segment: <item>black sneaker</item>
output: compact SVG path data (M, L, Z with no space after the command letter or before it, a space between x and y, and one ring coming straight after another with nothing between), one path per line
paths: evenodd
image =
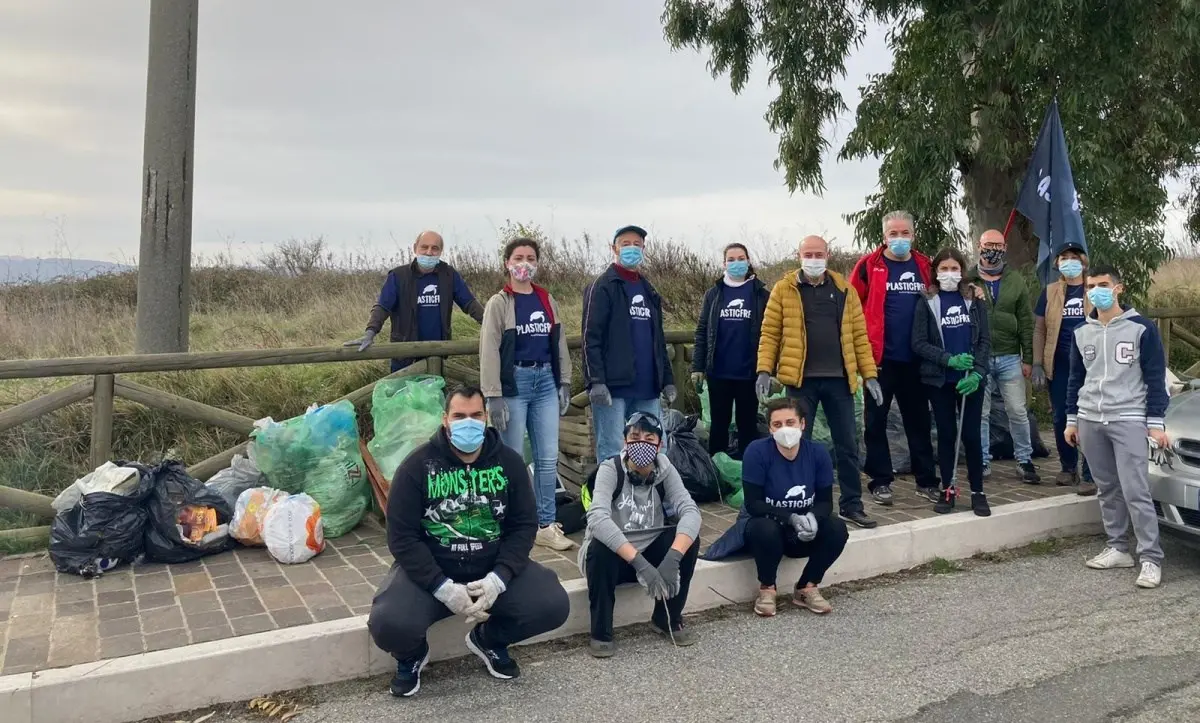
M397 669L390 685L391 696L400 697L409 697L417 693L420 687L420 674L429 662L430 650L426 642L418 656L407 659L397 661Z
M881 506L892 506L894 501L894 495L890 485L882 485L870 491L874 501Z
M984 493L972 493L971 498L971 504L974 515L982 517L987 517L991 515L991 510Z
M1018 464L1019 476L1022 482L1032 485L1041 485L1041 479L1034 465L1030 462L1027 462Z
M466 636L466 647L484 662L490 675L496 678L506 680L518 678L520 674L519 666L510 656L506 647L487 648L483 643L480 633L482 625L477 625Z
M936 503L941 499L942 495L938 487L922 487L918 486L916 492L918 496L931 502Z
M853 510L839 514L843 519L861 528L870 529L877 527L878 522L872 519L862 510Z
M949 487L939 492L939 496L934 509L936 514L946 514L954 511L957 494L957 489L954 487Z

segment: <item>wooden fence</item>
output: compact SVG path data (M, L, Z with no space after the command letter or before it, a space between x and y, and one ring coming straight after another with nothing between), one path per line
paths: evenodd
M111 459L114 399L121 398L164 412L247 436L253 428L253 419L142 384L119 376L136 373L353 362L395 358L418 359L414 364L385 378L434 373L451 381L479 384L479 371L454 361L450 357L478 355L478 339L438 342L378 343L362 352L342 347L324 347L216 352L200 352L31 360L0 361L0 380L79 376L93 377L0 411L0 433L70 405L92 399L90 469ZM583 482L595 461L588 396L582 393L573 396L568 414L560 420L559 475L576 486ZM49 497L0 484L0 505L49 519L55 514ZM679 389L683 390L690 366L693 331L671 331L665 334ZM235 454L245 454L245 442L188 467L188 473L203 481L228 466ZM361 411L369 407L376 381L329 402L349 400ZM46 539L49 526L0 531L0 539ZM569 349L581 349L582 337L568 338Z

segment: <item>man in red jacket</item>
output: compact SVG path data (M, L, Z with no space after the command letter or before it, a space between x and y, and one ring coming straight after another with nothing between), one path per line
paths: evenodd
M865 473L870 477L869 488L874 501L889 507L893 502L892 484L894 477L887 432L887 421L893 397L899 406L907 439L913 473L921 496L936 502L938 494L938 479L935 473L928 402L920 381L918 360L914 357L911 345L914 312L931 278L929 257L912 249L914 219L907 211L896 210L883 217L883 246L858 261L851 275L851 282L861 300L869 338L879 372L878 380L883 392L882 404L876 404L869 395L864 401Z

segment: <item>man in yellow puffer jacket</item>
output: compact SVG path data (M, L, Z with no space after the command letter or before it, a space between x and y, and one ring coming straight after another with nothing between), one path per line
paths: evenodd
M823 408L831 434L840 487L840 516L862 528L874 528L877 523L866 515L863 506L854 399L860 377L877 404L882 404L882 391L877 380L877 370L860 301L843 276L827 269L828 245L820 236L808 236L800 243L801 270L788 273L772 289L764 315L758 352L756 390L761 400L769 394L772 375L787 388L787 395L804 399L808 410L803 437L811 438L817 406Z

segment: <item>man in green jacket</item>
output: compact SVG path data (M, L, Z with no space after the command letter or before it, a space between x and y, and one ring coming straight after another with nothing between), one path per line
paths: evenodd
M998 388L1002 396L1014 445L1014 455L1019 465L1019 477L1027 484L1040 484L1040 479L1032 463L1032 445L1026 398L1026 380L1032 372L1032 352L1033 320L1031 299L1026 282L1020 272L1006 266L1006 240L1001 232L993 229L983 232L979 242L979 265L973 276L984 290L989 304L989 326L991 330L991 357L987 392L984 397L982 431L985 475L989 473L990 458L989 416L992 396Z

